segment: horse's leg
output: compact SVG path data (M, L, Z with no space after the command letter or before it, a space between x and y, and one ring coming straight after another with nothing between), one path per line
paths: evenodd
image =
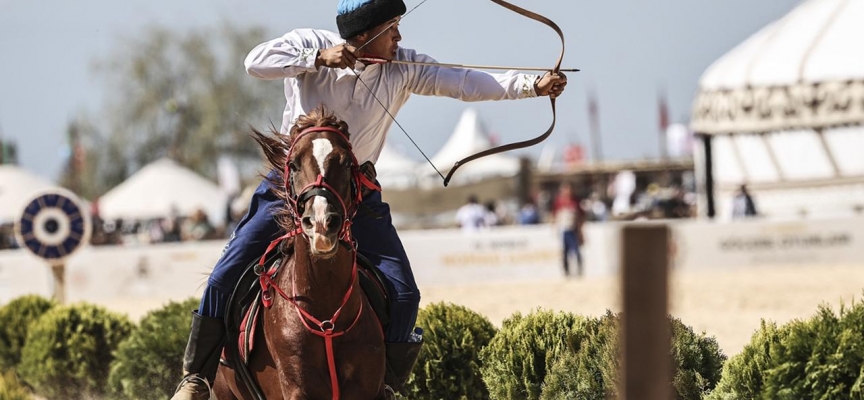
M236 388L235 386L236 378L233 370L221 364L220 365L217 371L217 375L213 387L213 394L217 400L240 400L235 393Z

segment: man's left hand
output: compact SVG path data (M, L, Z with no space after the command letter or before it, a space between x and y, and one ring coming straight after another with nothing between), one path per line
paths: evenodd
M562 94L567 84L567 77L562 73L552 73L551 71L545 73L542 77L537 80L535 84L535 91L538 96L545 96L547 95L554 99Z

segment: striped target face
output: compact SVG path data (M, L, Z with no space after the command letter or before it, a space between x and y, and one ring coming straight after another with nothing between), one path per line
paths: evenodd
M37 197L27 204L19 221L18 232L23 246L38 256L48 260L58 261L66 257L77 249L89 239L89 223L80 205L70 197L55 193L49 193Z

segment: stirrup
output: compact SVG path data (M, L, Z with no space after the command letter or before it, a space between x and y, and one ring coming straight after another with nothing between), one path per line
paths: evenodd
M193 382L197 380L201 382L206 386L208 391L208 395L212 395L212 389L211 385L207 379L203 377L196 373L185 376L180 382L175 390L175 394L180 391L184 384Z
M396 393L394 389L389 385L386 384L384 385L385 399L396 399Z

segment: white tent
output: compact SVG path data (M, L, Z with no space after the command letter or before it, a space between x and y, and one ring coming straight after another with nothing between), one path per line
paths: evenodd
M468 108L462 114L453 132L443 147L431 158L432 162L444 175L458 161L468 156L492 147L487 130L474 109ZM514 176L519 170L520 159L503 154L494 154L471 162L457 171L451 181L455 183L476 181L485 178L500 176ZM433 174L429 165L424 165L422 168L426 176Z
M691 127L702 139L696 158L698 172L708 190L703 193L701 211L714 208L721 217L728 216L732 197L738 185L746 183L755 195L758 209L764 215L781 218L807 216L845 216L857 212L864 204L864 158L859 154L864 145L864 64L862 41L864 34L864 2L844 0L807 0L783 17L759 31L713 63L702 76L692 112Z
M393 147L389 142L385 142L380 154L375 165L378 180L384 189L404 189L416 185L417 181L416 169L418 164Z
M11 165L0 165L0 222L11 222L16 220L20 217L24 207L37 193L55 187L52 183L22 168Z
M168 159L162 159L149 164L134 174L121 184L111 190L99 199L100 216L105 219L145 219L165 217L169 216L173 208L180 216L189 216L199 208L204 210L213 224L222 224L224 220L228 196L214 183Z

